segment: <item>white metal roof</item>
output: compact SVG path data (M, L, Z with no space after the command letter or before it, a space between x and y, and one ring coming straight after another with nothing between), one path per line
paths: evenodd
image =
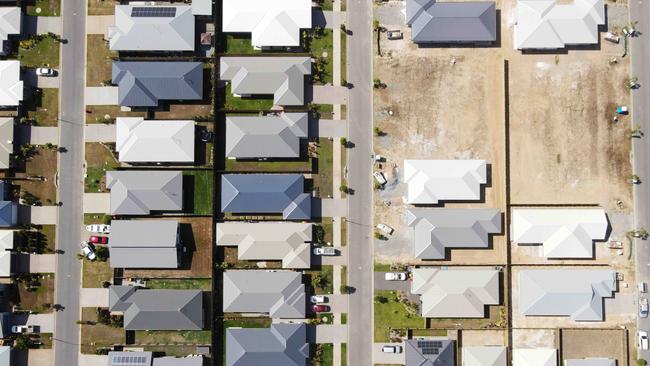
M511 228L511 236L513 243L522 244L543 244L543 257L554 258L593 258L593 240L604 240L608 227L608 221L604 209L600 208L577 209L571 208L518 208L512 210Z
M507 354L506 347L500 346L476 346L472 347L462 347L462 366L506 366L507 360Z
M14 117L0 117L0 169L6 169L10 168L11 162L11 155L13 152L14 126Z
M170 120L145 120L141 117L118 117L116 123L116 149L119 153L119 160L123 162L170 162L187 163L194 162L194 144L195 140L194 121Z
M21 7L0 7L0 43L7 41L10 35L20 34L21 28Z
M516 22L514 26L513 44L516 49L559 49L570 45L597 44L599 39L598 26L605 23L604 0L576 0L568 4L559 4L554 0L518 0L515 11Z
M23 82L20 78L20 63L16 60L5 60L0 62L0 106L17 106L23 99Z
M14 230L0 230L0 277L9 277L11 274L11 254L10 250L14 248Z
M513 349L513 366L557 366L557 350L550 348L522 348L522 349Z
M486 160L404 160L404 179L408 186L407 202L411 204L435 204L439 201L450 200L479 200L481 196L481 185L487 183Z
M300 29L307 29L312 27L312 0L223 0L223 32L252 33L251 40L254 47L288 46L299 46L301 38Z

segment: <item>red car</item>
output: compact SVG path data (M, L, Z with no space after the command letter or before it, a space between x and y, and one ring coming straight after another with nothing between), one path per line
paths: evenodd
M108 242L108 237L102 236L91 236L90 235L89 242L97 244L107 244Z
M315 313L319 313L326 312L330 311L330 307L326 305L314 305L313 304L312 309Z

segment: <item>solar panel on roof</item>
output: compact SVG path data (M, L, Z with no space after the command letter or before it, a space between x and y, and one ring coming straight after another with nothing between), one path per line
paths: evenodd
M157 7L132 7L131 17L175 17L176 13L176 7L162 7L157 6Z

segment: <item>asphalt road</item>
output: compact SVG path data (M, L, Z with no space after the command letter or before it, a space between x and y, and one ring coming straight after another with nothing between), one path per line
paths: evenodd
M371 178L372 170L371 160L372 148L372 55L372 7L371 0L350 0L347 5L347 29L352 32L347 41L347 80L354 85L350 90L347 109L348 117L348 140L355 145L348 155L347 167L348 171L347 178L348 186L356 192L348 197L348 230L349 255L348 283L354 290L349 299L348 332L348 364L358 366L372 366L373 324L373 251L372 226L372 203L373 195Z
M641 88L632 92L633 98L633 108L634 124L639 124L647 136L640 139L634 139L633 147L634 165L634 171L643 182L635 187L634 191L635 211L635 223L637 228L645 228L650 230L650 217L648 216L650 207L650 145L650 123L649 119L650 97L650 49L650 3L646 0L631 0L629 4L630 18L639 22L636 28L642 35L632 38L631 42L632 56L632 75L638 77ZM650 251L647 247L650 243L636 239L635 245L636 255L637 280L647 282L650 286ZM641 330L650 331L650 319L638 318L637 328ZM639 357L650 361L650 351L639 351ZM649 34L643 35L645 29Z
M71 0L62 0L62 38L68 41L61 45L59 105L59 119L60 146L66 148L67 152L59 154L58 165L59 178L58 191L58 198L62 205L59 210L56 238L56 248L65 252L57 256L55 280L55 302L64 308L55 313L54 349L56 366L78 366L78 361L80 336L79 327L75 322L80 319L79 301L81 280L81 262L75 257L80 249L81 238L79 229L83 223L82 199L83 195L83 176L84 146L83 141L85 68L85 29L87 1Z

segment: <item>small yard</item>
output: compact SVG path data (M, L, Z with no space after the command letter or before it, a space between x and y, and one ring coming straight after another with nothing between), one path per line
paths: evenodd
M119 53L112 51L110 51L107 42L103 40L104 35L97 35L93 34L87 36L87 71L86 80L87 86L103 86L104 81L110 84L112 76L112 58L117 57ZM105 2L114 6L115 2L106 0Z
M298 172L307 173L311 172L312 166L312 159L306 158L302 160L265 161L256 161L246 160L226 159L226 170L232 172Z
M24 108L27 112L27 117L35 122L35 125L47 127L58 127L58 89L50 88L46 89L35 89L24 102Z
M125 341L125 331L123 328L106 325L98 323L97 308L82 308L82 322L85 322L81 326L81 353L88 354L95 354L98 349L110 347L114 345L124 345Z
M114 9L116 2L109 0L89 0L88 5L88 15L114 15Z
M27 48L19 47L18 52L18 58L20 61L22 67L38 67L47 66L55 68L59 66L59 52L60 42L53 38L48 36L43 36L40 41L35 39ZM21 41L24 42L31 42L29 41Z
M167 104L164 110L155 110L153 119L186 120L195 120L210 119L213 112L213 107L211 102L207 101L203 104L188 101L180 104Z
M244 54L252 54L261 53L261 50L257 50L252 47L250 35L237 35L227 34L226 39L225 49L227 54L237 54L235 55Z
M272 95L268 95L248 97L245 98L233 96L230 90L231 85L229 81L225 89L226 98L224 108L226 110L251 111L262 111L269 110L274 104Z
M185 211L188 212L200 215L212 215L214 173L210 170L189 170L183 172L184 180L184 187L193 187L190 189L187 188L183 189L185 195L184 200Z
M113 270L110 266L108 261L104 262L98 261L99 260L91 261L83 258L83 271L82 288L101 288L104 281L112 281L113 274Z
M108 106L86 106L86 124L99 123L103 123L107 120L113 120L117 117L145 117L147 113L140 111L136 112L132 111L121 111L120 107L115 105Z
M47 181L33 180L27 180L15 181L14 184L19 185L21 190L27 192L36 197L41 204L46 205L52 205L56 203L56 188L54 184L57 167L57 152L41 146L36 148L36 152L31 159L26 163L25 170L25 174L29 176L42 177Z
M304 274L309 276L315 294L333 294L333 266L329 265L324 265L326 266L321 266L321 270L314 270L304 271Z
M163 353L167 356L186 356L195 352L197 345L211 345L211 332L208 330L196 331L187 330L183 331L135 331L135 346L139 347L143 347L146 351L159 352Z
M317 366L333 366L333 344L328 343L326 344L320 344L316 346L316 350L317 354L315 355L315 359L312 360L312 365Z
M28 290L24 283L16 283L17 297L13 299L12 303L17 304L20 309L25 310L30 310L36 313L48 313L52 311L51 307L54 302L54 278L53 274L42 274L38 280L40 286L34 290Z
M424 319L417 315L413 315L407 311L403 304L397 301L397 295L395 291L377 291L375 294L374 309L374 342L389 342L389 330L392 328L398 328L402 329L409 328L425 328L425 323ZM387 301L377 301L378 296Z
M196 279L154 279L146 280L146 284L147 288L154 289L197 289L205 291L211 291L211 286L212 280L209 278L200 278Z
M263 262L266 266L263 268L270 269L282 269L282 261L255 261L239 260L238 257L238 247L218 247L224 249L224 262L228 264L229 268L240 269L259 269L257 262Z
M314 189L318 189L321 197L326 198L331 197L333 193L333 142L326 138L320 138L318 145L317 170L313 175L314 185Z
M27 15L34 16L60 16L60 0L29 0L31 1L23 2L28 4L25 11Z
M108 144L100 143L85 143L86 149L85 154L87 166L85 182L85 192L92 193L103 192L107 192L105 185L105 175L107 170L113 170L120 166L120 165L111 151Z
M320 60L321 69L315 64L312 71L313 71L312 78L314 80L319 84L332 84L333 80L333 34L331 29L323 29L316 33L316 31L312 31L312 37L310 47L311 53L315 60ZM344 68L344 64L341 64L341 68Z

